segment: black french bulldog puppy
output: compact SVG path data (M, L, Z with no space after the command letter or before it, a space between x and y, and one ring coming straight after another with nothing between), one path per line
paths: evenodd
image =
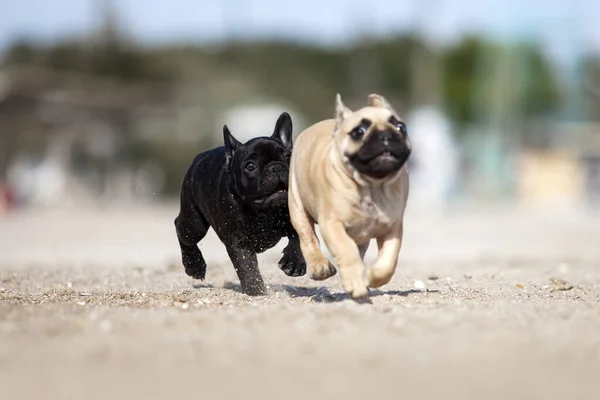
M273 247L284 237L288 237L288 244L284 249L279 266L287 276L303 276L306 272L306 264L301 251L298 237L290 221L288 209L288 183L289 165L292 148L292 123L290 115L284 111L277 120L273 134L269 137L256 137L243 144L233 137L227 126L223 126L224 146L201 153L195 158L186 173L181 186L180 213L174 221L186 274L196 279L205 280L206 263L197 243L204 238L211 226L226 248L241 284L242 290L249 295L266 294L266 288L259 270L256 254Z

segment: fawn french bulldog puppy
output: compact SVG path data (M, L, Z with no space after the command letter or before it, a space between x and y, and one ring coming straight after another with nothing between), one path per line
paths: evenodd
M322 254L313 224L318 224L322 237L338 268L344 290L356 299L366 297L368 293L368 287L379 287L389 282L395 270L403 237L403 217L408 197L409 185L407 161L411 152L411 146L406 127L397 113L382 96L375 94L368 95L368 106L355 111L345 107L338 93L336 97L335 118L319 122L304 130L296 139L290 167L289 204L291 221L299 237L301 249L312 280L324 280L336 274L336 269ZM379 252L376 262L368 271L362 261L372 238L377 240Z

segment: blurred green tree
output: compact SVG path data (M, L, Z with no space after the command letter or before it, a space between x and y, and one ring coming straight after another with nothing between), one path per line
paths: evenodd
M519 43L510 47L489 42L477 37L468 37L446 50L443 58L444 68L443 90L447 110L454 121L461 124L477 121L479 115L490 111L494 104L495 90L502 90L513 99L512 106L519 111L520 116L527 118L549 115L558 109L560 101L559 82L551 63L537 45L529 43ZM502 85L507 85L502 88L493 87L497 82L494 74L503 74ZM506 62L502 65L507 69L501 72L496 65L501 60Z
M584 72L584 80L585 90L590 99L590 110L595 121L600 121L600 56L591 54L586 56L585 56L581 64Z

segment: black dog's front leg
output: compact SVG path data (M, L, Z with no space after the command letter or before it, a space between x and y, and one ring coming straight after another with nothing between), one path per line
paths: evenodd
M180 247L183 264L187 275L195 279L205 280L206 271L206 263L201 252L196 244L204 238L210 226L203 216L197 214L192 216L183 209L175 220L176 231Z
M295 231L288 236L288 244L283 251L283 256L279 262L279 267L286 275L294 277L302 276L306 274L307 268L305 260L301 251L299 239Z
M251 296L264 295L266 294L266 288L258 267L257 257L255 253L246 249L227 247L227 251L230 258L240 281L241 287L243 292Z

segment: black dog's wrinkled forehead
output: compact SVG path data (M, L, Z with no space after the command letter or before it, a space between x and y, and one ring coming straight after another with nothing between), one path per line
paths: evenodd
M262 160L267 162L272 160L281 159L290 152L281 142L273 138L267 137L260 137L258 138L253 138L246 143L244 147L243 158L247 159L254 158Z

